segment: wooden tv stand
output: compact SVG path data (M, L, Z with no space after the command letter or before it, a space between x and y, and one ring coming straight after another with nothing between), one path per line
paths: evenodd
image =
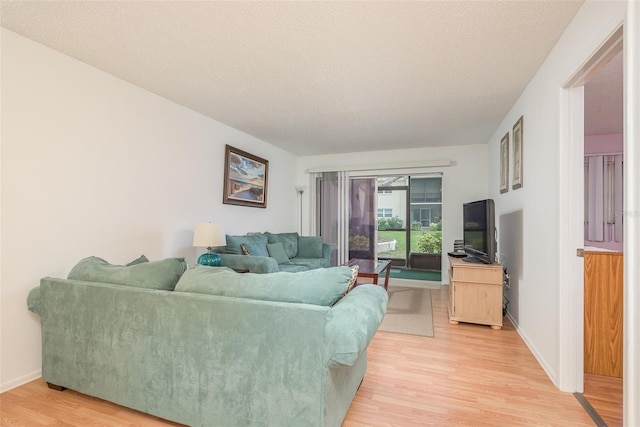
M489 325L494 329L501 329L503 325L503 266L497 263L487 264L466 262L459 258L449 257L450 266L449 273L449 323L454 324L461 322Z

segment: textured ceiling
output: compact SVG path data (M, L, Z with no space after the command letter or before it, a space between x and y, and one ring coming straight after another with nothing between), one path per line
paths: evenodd
M486 1L364 2L325 2L55 1L2 1L1 20L2 26L251 135L299 155L481 143L486 143L553 47L583 1Z

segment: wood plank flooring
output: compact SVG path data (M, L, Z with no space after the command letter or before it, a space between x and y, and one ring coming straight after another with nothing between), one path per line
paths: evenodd
M446 291L434 290L432 294L434 317L435 338L378 332L371 343L368 353L369 361L367 373L345 419L343 427L425 426L594 426L592 421L571 393L560 392L551 382L507 319L502 330L494 330L487 326L465 324L451 325L447 322ZM0 395L0 421L2 426L41 426L46 425L69 426L177 426L172 423L68 390L63 392L49 390L40 378Z
M606 423L608 427L623 427L623 421L622 404L623 396L623 380L621 378L591 374L585 374L584 381L584 391L583 395Z

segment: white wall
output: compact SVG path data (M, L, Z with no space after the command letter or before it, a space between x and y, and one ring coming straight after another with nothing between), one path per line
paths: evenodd
M565 307L559 305L561 288L568 285L559 279L560 237L566 231L559 229L560 182L566 177L568 167L560 161L560 153L566 141L560 137L567 123L561 123L562 88L569 79L609 36L624 19L625 2L597 2L587 1L579 11L546 60L491 138L489 144L489 195L495 199L498 220L508 225L510 233L503 233L499 240L499 251L504 253L504 261L511 274L510 312L517 324L517 328L553 381L559 385L561 347L559 329L566 316ZM523 188L499 194L499 141L509 131L521 115L524 116L523 145L524 158ZM581 205L572 209L582 209Z
M79 259L93 254L114 263L125 263L143 254L152 260L174 256L186 257L189 263L195 263L198 252L191 246L193 225L200 221L213 220L223 223L228 234L242 234L248 231L293 231L296 225L295 167L295 156L4 29L2 29L1 193L2 215L0 390L6 390L40 375L40 342L39 319L25 308L27 293L44 276L64 277ZM222 205L223 166L225 143L243 149L270 161L267 209Z
M453 241L462 238L462 203L487 198L487 144L472 144L459 146L365 152L300 157L298 165L298 183L311 187L311 177L307 172L308 168L323 167L340 167L378 165L427 161L448 160L452 161L452 166L417 169L371 171L372 175L376 173L389 175L400 173L443 173L443 200L442 213L443 235L443 254L453 250ZM308 227L310 223L309 212L310 196L307 191L303 196L303 211L305 232L313 234ZM448 258L443 256L442 283L448 283Z

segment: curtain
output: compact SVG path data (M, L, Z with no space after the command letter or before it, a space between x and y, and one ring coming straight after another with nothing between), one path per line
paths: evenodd
M623 206L622 192L623 174L623 154L613 155L594 155L585 157L585 239L594 242L622 242L623 236L622 212Z
M324 172L320 174L319 187L319 219L317 223L317 234L322 236L324 242L333 246L332 259L332 265L340 265L348 261L348 242L349 220L349 174L345 171L339 171L337 172Z
M350 203L349 224L349 258L370 259L375 259L377 246L376 241L377 219L376 204L377 195L375 178L350 178L350 192L349 199Z

